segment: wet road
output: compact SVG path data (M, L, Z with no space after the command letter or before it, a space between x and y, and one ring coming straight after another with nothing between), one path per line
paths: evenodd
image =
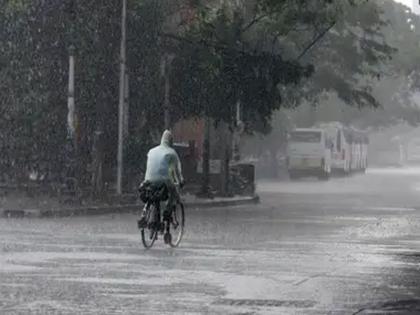
M187 209L187 233L179 249L169 249L159 241L152 250L146 251L142 249L134 215L122 215L57 219L0 219L0 314L385 314L420 314L420 170L372 170L368 174L322 182L308 180L291 183L262 182L258 185L262 201L260 205L237 207L226 209Z

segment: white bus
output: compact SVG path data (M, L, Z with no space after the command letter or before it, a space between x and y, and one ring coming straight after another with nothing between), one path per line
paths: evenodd
M411 140L407 143L406 156L406 162L410 164L419 164L420 162L420 138L416 138Z
M331 172L331 150L332 144L324 130L320 128L299 128L290 133L287 148L287 162L288 172L291 179L296 179L300 177L311 176L315 176L324 180L329 179Z
M351 130L351 172L365 172L367 168L368 164L368 149L369 139L367 133L353 128Z
M343 174L349 174L351 167L351 158L352 142L351 131L339 122L331 122L327 123L320 123L316 125L319 128L323 129L332 143L331 150L331 168L333 172Z

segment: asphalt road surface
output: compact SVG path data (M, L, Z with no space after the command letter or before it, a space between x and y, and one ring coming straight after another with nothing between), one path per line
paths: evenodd
M153 249L147 251L142 248L135 216L130 214L54 219L0 219L0 314L420 314L420 169L379 169L348 178L337 178L325 183L309 179L296 182L261 182L258 187L261 198L261 205L214 209L187 209L186 235L179 249L170 249L159 240Z

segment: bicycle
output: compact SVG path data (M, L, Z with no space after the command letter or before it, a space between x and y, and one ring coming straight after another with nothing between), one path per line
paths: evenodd
M162 218L161 213L161 203L168 199L168 194L166 185L163 184L156 187L151 186L147 187L141 187L143 196L141 198L145 203L146 219L148 223L146 227L140 227L142 242L143 246L147 249L151 248L158 239L158 234L163 235L165 244L167 244L173 248L178 247L182 239L184 233L185 219L185 212L183 204L179 199L172 208L171 215L167 218ZM176 237L172 236L171 230L176 233Z

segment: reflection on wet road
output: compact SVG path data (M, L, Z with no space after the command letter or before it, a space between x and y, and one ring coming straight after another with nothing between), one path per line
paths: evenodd
M260 205L237 207L226 209L187 209L187 234L179 249L170 249L158 242L156 247L148 251L143 251L133 215L122 215L42 220L0 220L0 314L317 314L403 314L420 312L420 197L417 193L420 182L420 172L411 173L406 170L373 170L365 176L333 179L329 182L304 181L291 183L261 182L259 186L262 201Z

